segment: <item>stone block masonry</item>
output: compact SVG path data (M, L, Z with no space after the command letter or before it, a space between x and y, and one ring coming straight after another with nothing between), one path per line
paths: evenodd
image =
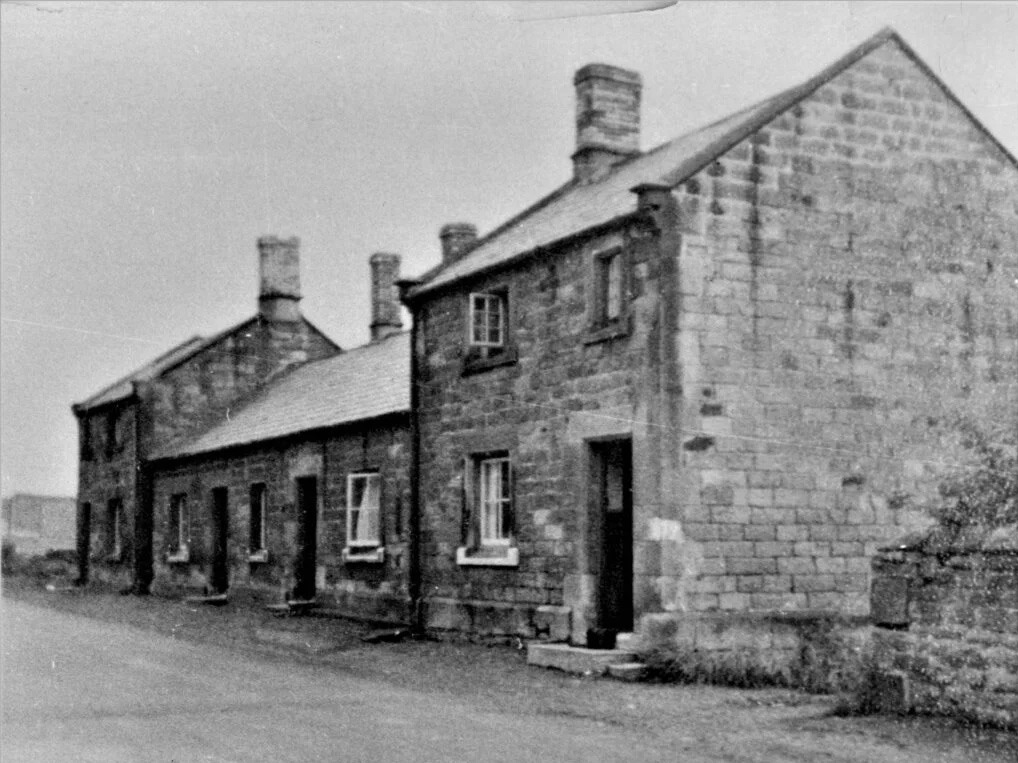
M407 567L408 451L405 415L358 425L302 434L298 437L185 459L156 462L153 466L155 578L155 591L196 590L209 586L214 550L211 491L225 488L228 498L227 566L229 588L253 588L280 602L292 597L297 566L304 550L305 538L297 504L297 478L315 478L318 492L313 545L315 561L315 589L319 603L357 617L404 623L408 618ZM384 551L358 558L347 553L347 527L348 475L379 473L380 544ZM251 485L265 485L264 546L260 554L251 554ZM171 507L174 496L185 495L189 512L187 528L188 556L175 559L171 553L176 541Z
M678 188L683 217L678 324L688 445L700 431L715 438L710 448L685 448L683 467L698 473L698 487L683 497L686 535L698 553L686 582L694 609L830 609L859 616L868 612L869 558L882 543L932 521L914 508L932 498L939 466L959 455L955 422L962 417L985 423L1008 415L1018 427L1018 291L1018 175L1013 162L986 138L957 104L895 42L887 42L736 146Z
M920 542L902 550L884 550L874 560L874 591L893 591L896 606L882 607L873 636L873 650L877 673L905 675L908 689L904 704L913 711L954 716L1018 729L1018 526L1008 526L984 535L977 544L939 548Z
M423 588L444 623L477 623L452 612L450 600L470 605L493 632L513 632L540 605L568 610L570 642L584 644L589 629L604 627L605 613L630 606L641 646L686 646L713 652L759 649L791 655L818 632L867 621L871 559L880 546L932 522L919 508L932 497L939 473L961 459L957 420L983 424L1018 415L1018 168L892 34L798 100L724 146L702 168L664 185L658 166L652 183L635 186L633 215L554 243L409 297L417 327ZM467 560L458 552L472 542L472 464L493 454L511 462L511 550ZM632 556L610 557L603 518L612 499L597 459L608 444L621 442L631 458ZM505 347L492 358L467 341L474 294L504 306ZM601 319L610 281L625 295L610 326ZM607 560L632 565L631 590L620 590ZM630 168L675 146L630 160ZM526 229L527 215L505 230ZM503 233L480 245L491 252Z

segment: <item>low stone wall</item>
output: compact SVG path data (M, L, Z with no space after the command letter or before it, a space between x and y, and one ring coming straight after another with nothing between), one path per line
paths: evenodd
M970 530L963 533L950 533L942 528L919 540L881 551L874 561L872 655L876 677L885 688L885 703L903 710L947 715L1013 728L1018 727L1018 526L1013 525L991 531Z

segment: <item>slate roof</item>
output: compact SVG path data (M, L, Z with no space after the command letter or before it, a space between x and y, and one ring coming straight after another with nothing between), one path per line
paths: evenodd
M227 420L193 438L171 446L155 454L154 459L166 459L201 454L388 415L410 410L410 334L403 332L382 340L334 356L297 367L269 385L237 410L229 413Z
M516 259L569 238L580 232L621 220L635 213L636 201L632 188L644 184L677 186L868 54L892 39L961 108L993 143L1014 163L1014 158L978 121L892 29L885 28L810 79L710 125L686 134L620 164L599 181L578 185L571 181L481 239L468 254L448 267L440 266L425 274L409 294L410 300L467 277L505 265Z

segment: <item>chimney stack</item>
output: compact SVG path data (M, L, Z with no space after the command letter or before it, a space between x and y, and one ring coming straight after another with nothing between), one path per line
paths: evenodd
M369 259L371 271L371 341L376 342L402 330L401 311L397 282L399 279L400 255L388 253L375 253Z
M300 238L281 239L274 236L263 236L258 239L260 271L259 313L268 321L296 321L300 319L299 302L301 298L300 287Z
M472 223L450 223L443 226L440 231L440 238L442 250L442 265L449 265L459 260L473 247L477 240L477 228Z
M616 164L639 153L641 76L636 72L604 64L594 63L579 69L575 76L577 141L576 150L572 157L574 168L574 180L578 183L589 183L600 179Z

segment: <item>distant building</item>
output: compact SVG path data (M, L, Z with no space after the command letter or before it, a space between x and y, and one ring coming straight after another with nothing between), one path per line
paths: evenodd
M1015 161L898 35L887 29L809 80L731 116L645 152L640 149L641 78L633 72L595 63L576 73L576 146L572 179L480 240L470 224L445 226L442 263L404 291L413 316L419 497L422 610L430 627L586 642L599 629L633 633L646 644L664 642L708 649L758 645L795 651L783 628L821 616L865 616L871 558L878 547L929 521L915 506L934 493L939 464L958 460L957 416L1018 426L1018 169Z
M73 407L79 426L78 540L80 577L86 580L90 574L132 584L139 591L147 590L152 574L152 489L147 466L151 454L227 420L240 403L287 370L307 362L335 355L341 350L300 313L299 240L267 237L258 240L261 284L256 315L209 338L194 337Z
M3 537L5 541L13 543L18 553L24 555L43 554L51 550L71 550L75 548L75 500L71 497L46 496L20 493L3 500L2 507Z

